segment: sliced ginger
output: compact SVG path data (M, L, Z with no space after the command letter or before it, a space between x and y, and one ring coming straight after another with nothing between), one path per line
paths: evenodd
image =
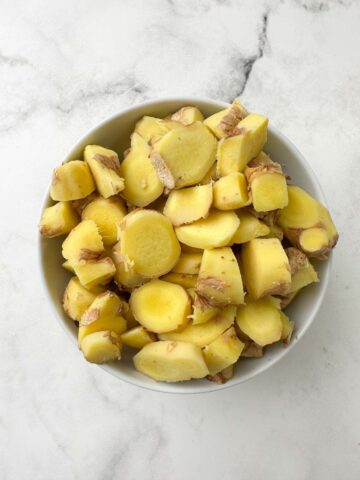
M278 222L288 240L295 246L311 257L316 257L321 259L325 258L336 244L338 238L338 234L329 213L325 207L299 187L292 185L288 187L289 201L288 206L281 210Z
M221 247L229 245L236 231L240 224L240 221L235 212L231 211L223 212L216 210L212 210L206 219L202 219L194 222L188 225L183 225L175 228L176 234L179 241L191 247L203 249Z
M200 270L198 281L196 287L196 292L207 299L210 304L215 305L242 304L244 301L244 293L242 279L238 263L236 258L231 248L227 247L208 250L204 250Z
M42 215L39 227L39 230L42 236L51 238L69 233L79 222L79 218L69 202L59 202L54 205L45 209Z
M140 207L144 207L155 201L162 193L164 188L149 158L151 148L142 136L134 132L131 139L131 148L129 153L121 164L120 169L120 173L125 182L125 187L122 192L122 196L133 205Z
M288 192L286 178L279 163L273 162L268 155L262 152L249 163L245 170L245 175L249 184L253 206L256 211L261 212L266 212L283 208L287 206L288 202Z
M120 165L117 153L111 150L95 145L89 145L85 148L84 155L84 160L86 161L90 168L95 181L98 192L105 198L115 195L122 191L124 188L124 180L121 176L120 171Z
M188 322L188 317L191 312L191 305L189 296L183 287L172 283L160 280L153 280L134 290L131 295L130 302L130 306L136 319L142 326L151 331L157 333L167 332L185 327Z
M177 331L159 334L159 338L162 340L169 340L189 342L199 346L204 346L209 344L225 331L233 325L236 313L236 307L231 305L224 308L216 315L205 323L197 324L189 323L183 330L176 332Z
M209 372L201 352L200 348L190 343L175 341L159 341L148 344L138 353L134 357L134 364L136 369L141 372L157 381L174 382L183 381L198 378L202 378L209 374Z
M120 360L122 347L120 336L114 332L110 331L98 331L88 335L82 340L80 347L87 361L96 364L103 364L115 360Z
M112 245L116 243L118 239L120 223L127 213L127 210L122 199L116 196L105 199L102 196L95 199L86 206L82 212L82 220L93 220L97 226L103 241L104 245Z
M171 224L168 218L153 210L137 210L125 216L121 225L120 242L120 250L123 257L138 274L147 277L158 277L167 273L174 267L180 256L181 251L180 246Z
M245 206L249 204L249 200L247 188L247 183L244 175L238 172L234 172L221 178L215 182L213 186L214 198L214 207L220 210L234 210Z
M179 226L184 224L188 224L208 216L213 199L213 190L211 185L207 184L173 191L170 194L166 202L163 213L168 217L174 226Z
M224 176L234 172L242 172L251 159L258 155L267 141L267 126L268 122L267 118L261 115L254 114L250 114L240 121L232 133L230 137L222 139L219 143L217 151L218 167L218 172L220 176Z
M56 201L68 201L80 199L86 197L94 191L96 186L88 165L84 161L74 160L73 161L67 162L54 169L50 192L51 198Z
M84 161L74 160L59 166L55 171L50 193L56 204L44 210L40 223L40 231L44 238L67 234L62 246L63 266L71 274L63 298L63 307L68 316L79 324L78 343L87 361L100 364L120 359L123 345L140 351L133 357L136 369L157 381L181 381L204 377L221 385L233 377L235 364L242 357L260 358L268 345L277 342L289 343L295 327L294 322L281 311L307 286L318 281L318 276L308 257L325 258L336 243L338 234L327 209L299 187L288 185L280 164L270 159L262 150L267 139L267 117L249 113L236 99L232 105L205 119L197 106L185 106L164 118L145 116L138 121L121 164L115 151L89 144L84 151Z
M283 325L281 317L281 312L275 305L271 298L267 297L257 300L253 300L246 296L246 305L240 306L237 313L236 322L241 331L248 335L257 345L264 346L279 341L281 338L283 330Z
M204 347L203 352L204 358L210 373L210 375L214 375L234 364L238 360L245 345L239 339L233 326L208 345Z
M126 321L121 314L123 301L113 292L109 291L106 291L98 295L82 315L80 322L78 334L78 338L79 346L85 336L98 331L109 330L118 334L123 333L127 327Z
M200 182L215 161L216 147L217 142L215 138L205 126L200 121L193 124L176 128L167 133L154 144L150 158L162 183L169 189L186 187Z

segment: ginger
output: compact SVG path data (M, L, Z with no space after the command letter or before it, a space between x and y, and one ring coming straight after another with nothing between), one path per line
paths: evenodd
M145 283L146 279L135 271L133 267L121 253L121 247L119 241L113 248L110 254L115 266L116 270L114 276L114 280L116 284L120 290L131 290L135 287L137 287Z
M210 373L210 375L214 375L218 373L236 362L240 356L245 344L239 340L233 327L231 327L208 345L204 347L202 352L206 363Z
M204 120L204 116L198 108L190 106L185 106L173 114L171 116L171 120L174 121L182 123L184 125L189 125L197 121L203 122L202 121Z
M261 238L257 238L245 244L242 249L241 254L241 264L244 277L245 286L248 292L255 300L267 295L286 295L289 291L291 283L291 276L289 262L285 252L279 240L276 238L265 239Z
M40 221L39 230L42 236L50 238L66 234L70 232L79 222L79 218L77 214L73 209L70 202L59 202L54 205L46 208L43 213Z
M208 216L213 199L213 192L211 184L208 184L172 191L169 195L163 211L164 215L168 217L174 226L178 226L190 223Z
M178 285L161 280L153 280L132 291L130 299L130 306L136 319L142 326L151 331L157 333L167 332L185 327L188 322L188 317L191 312L191 306L190 299L184 288Z
M289 290L289 294L296 292L308 285L314 282L319 282L318 277L316 272L314 268L305 254L296 248L290 247L285 250L289 260L290 269L291 273L291 284Z
M230 365L230 366L221 371L214 375L209 375L205 378L210 381L214 382L220 385L224 384L232 378L234 374L234 365Z
M327 209L320 203L299 187L292 185L288 187L289 199L288 206L281 210L278 222L288 240L296 247L305 253L307 256L322 259L326 258L331 250L336 245L338 238L338 233Z
M99 331L88 335L82 340L80 347L84 355L85 359L89 362L97 364L103 364L115 360L121 360L121 354L122 344L119 335L111 331Z
M114 151L95 145L86 145L84 152L84 159L89 166L95 181L98 192L105 198L115 195L121 192L125 188L124 180L120 174L120 165L117 153Z
M241 104L239 100L234 100L231 106L227 108L216 113L204 120L204 123L214 134L219 139L229 136L239 122L248 115L248 113L244 106Z
M150 332L141 326L137 326L129 330L121 335L121 340L123 344L128 346L132 348L139 349L143 348L146 345L155 341L156 341L156 335Z
M70 261L73 264L82 260L91 260L98 259L104 251L104 245L96 223L92 220L84 220L74 227L62 244L62 254L65 259Z
M113 262L110 257L106 257L98 259L81 260L78 262L73 264L74 271L78 278L81 284L85 287L90 289L100 284L104 285L110 281L114 276L116 270Z
M232 239L231 244L242 244L248 242L253 239L260 237L264 237L269 234L270 228L264 223L251 214L245 209L242 209L237 212L240 222L240 224Z
M161 277L162 280L179 285L180 285L186 289L190 288L194 288L196 285L198 277L198 275L184 274L169 272L169 273Z
M104 290L104 288L100 286L95 287L92 289L87 289L81 285L78 278L75 276L70 279L70 280L66 287L63 297L63 307L65 312L71 319L75 321L80 322L82 315L95 299L97 295L101 294Z
M172 129L180 126L178 122L161 119L149 116L145 116L136 123L135 129L135 133L139 134L146 142L150 144L155 138L160 138Z
M84 198L93 192L96 188L95 183L88 166L86 163L80 160L74 160L65 163L54 169L50 192L51 198L56 201L70 201Z
M270 157L262 151L255 159L251 160L245 170L245 174L249 187L251 193L251 197L254 209L259 212L265 212L284 208L288 203L288 194L286 178L282 171L281 165L271 160Z
M235 172L222 177L214 183L213 187L214 197L214 207L220 210L231 210L243 207L249 204L249 198L247 190L247 183L243 174L238 172Z

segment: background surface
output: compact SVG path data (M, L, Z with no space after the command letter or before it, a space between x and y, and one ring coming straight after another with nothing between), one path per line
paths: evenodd
M223 479L358 480L360 468L360 368L359 267L360 225L358 220L360 163L359 144L360 104L360 1L329 1L133 0L121 1L0 1L0 143L1 147L0 204L1 216L0 243L0 476L1 480L143 479L148 480ZM54 320L40 284L36 256L36 230L42 198L52 171L83 132L117 110L152 97L168 95L201 95L229 101L239 95L249 110L263 113L301 149L319 177L341 235L334 257L333 274L326 300L315 323L301 343L281 363L249 383L219 393L185 397L156 394L124 384L94 366L86 364Z

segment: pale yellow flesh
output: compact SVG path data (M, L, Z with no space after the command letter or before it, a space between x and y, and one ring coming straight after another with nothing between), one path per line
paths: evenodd
M114 293L110 291L107 291L97 296L81 317L78 335L78 341L80 345L84 337L94 332L106 330L112 331L118 334L122 333L126 330L127 326L126 320L120 314L123 301Z
M90 290L82 286L78 278L74 276L70 280L65 290L63 298L63 306L64 310L69 317L75 321L80 321L83 314L95 299L97 295L103 292L105 290L101 287L96 287Z
M249 199L247 189L247 183L244 175L238 172L234 172L221 178L215 182L213 186L214 198L214 207L220 210L234 210L245 206L249 204Z
M180 246L171 224L168 218L153 210L137 210L124 218L121 229L120 240L121 253L139 275L146 277L158 277L167 273L174 267L178 260L181 252Z
M215 316L205 323L195 325L191 323L182 330L178 332L173 332L160 334L159 337L162 340L169 340L189 342L195 345L200 346L206 345L210 343L232 325L234 322L236 311L236 306L227 306Z
M197 121L203 121L204 117L202 113L198 108L191 106L185 106L180 109L171 116L171 120L179 122L183 124L184 125L189 125Z
M226 331L203 349L203 355L208 368L211 375L214 375L237 362L245 345L239 339L236 334L235 329L232 327Z
M237 213L240 221L240 224L232 239L232 243L236 244L240 244L248 242L253 239L260 237L267 236L270 232L270 228L266 224L255 217L246 211L239 210Z
M183 286L186 289L195 287L198 279L198 275L184 274L172 272L171 272L161 277L162 280Z
M153 152L151 156L153 163L156 169L156 162L153 161L153 155L156 154L160 155L170 172L176 187L181 188L187 186L196 184L200 182L214 162L215 158L217 140L201 122L196 122L187 126L181 126L172 130L166 134L158 141L153 145Z
M229 245L240 223L239 219L235 212L232 211L224 212L212 210L206 219L199 220L191 224L178 227L175 228L176 234L180 242L181 242L192 247L203 249L220 247Z
M106 199L99 196L98 198L89 203L84 209L82 213L82 220L93 220L96 224L103 241L104 245L112 245L116 243L118 239L120 224L123 218L127 214L127 210L122 200L118 197L114 197Z
M283 327L280 312L271 299L267 297L257 300L252 300L247 297L246 304L245 306L240 306L237 313L236 322L241 331L248 335L257 345L264 346L279 341L282 335Z
M191 312L191 305L189 296L184 288L175 284L161 280L153 280L133 291L130 298L130 306L137 321L145 328L150 331L157 333L167 332L184 327L188 322L188 317Z
M135 132L132 136L132 146L129 153L120 165L120 173L125 182L125 187L121 194L129 202L133 205L140 207L146 206L157 199L162 193L164 188L158 177L156 172L149 158L151 148L141 136Z
M147 143L150 143L154 137L160 137L167 133L170 130L179 126L179 122L173 122L149 116L145 116L140 120L138 121L135 127L135 133L139 134Z
M252 202L255 210L259 212L265 212L283 208L287 206L288 202L288 193L286 179L284 175L279 173L265 173L256 177L251 183L251 192Z
M178 226L178 225L187 224L208 216L213 199L213 193L212 186L208 184L172 191L169 196L166 202L163 213L169 218L173 225Z
M115 332L107 331L99 331L88 335L82 340L80 347L87 361L96 364L103 364L115 360L119 360L121 357L121 344L120 337Z
M79 222L79 217L69 202L59 202L54 205L45 209L42 215L39 226L39 230L42 235L50 238L69 233Z
M200 348L190 343L170 341L159 341L148 344L133 357L135 368L139 371L152 378L157 381L174 382L189 380L195 378L202 378L209 374L208 369L202 355Z
M54 170L52 182L50 190L50 195L53 200L60 201L68 201L80 199L85 197L92 193L96 188L94 180L89 168L85 162L78 160L67 162L58 167Z
M84 151L84 159L89 166L95 181L97 190L104 198L108 198L121 192L124 188L124 179L121 177L119 168L120 166L117 153L113 151L97 145L87 145Z
M126 261L121 253L121 248L120 243L114 244L114 246L110 254L115 266L116 272L115 270L114 279L116 283L120 289L131 289L141 285L147 280L135 271L132 265L130 265L128 261Z
M280 312L281 319L282 323L282 330L281 339L285 344L289 344L292 335L295 327L295 323L292 321L290 321L288 317L282 312Z
M314 252L321 251L326 248L329 243L329 238L325 229L317 227L313 227L315 228L310 228L302 231L299 237L299 244L301 248L304 252L312 253Z
M242 279L239 266L236 258L231 248L227 247L215 249L204 250L196 290L200 295L208 299L209 302L214 305L241 304L244 302L244 293Z
M146 345L155 341L155 335L147 331L143 326L137 326L129 330L121 335L121 340L123 344L128 346L132 348L139 349L143 348Z
M253 298L257 299L267 295L276 294L284 295L288 293L291 283L291 278L289 262L285 252L279 240L276 238L267 239L257 238L247 243L242 247L241 258L242 272L243 272L246 289Z
M116 270L113 262L110 257L106 257L98 260L88 260L90 261L82 260L74 264L73 263L74 271L78 277L80 282L84 287L88 288L92 288L100 284L105 284L109 282L114 276Z
M182 252L180 256L179 260L172 270L172 272L176 273L185 274L197 275L199 273L202 257L202 253L190 253Z
M101 254L104 250L103 242L96 223L92 220L84 220L78 224L75 228L73 228L62 244L62 253L63 257L71 262L77 262L83 259L95 258Z

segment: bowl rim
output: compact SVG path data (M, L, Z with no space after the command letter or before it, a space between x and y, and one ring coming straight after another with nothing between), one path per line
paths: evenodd
M312 308L312 313L308 317L301 331L297 332L297 341L291 343L274 358L265 363L254 371L245 374L231 382L220 384L209 382L209 386L202 387L192 386L183 387L183 382L176 383L156 382L150 386L121 372L121 370L115 371L105 364L97 366L128 384L159 393L184 394L197 394L215 392L237 386L258 376L283 359L302 339L313 323L319 311L327 292L332 266L332 252L326 262L326 266L322 275L321 287ZM166 96L162 97L154 97L149 100L133 104L129 107L117 111L106 117L93 127L89 129L82 135L77 140L68 151L62 162L69 161L73 154L83 143L85 138L95 133L99 129L109 124L115 119L143 106L145 107L173 102L185 104L208 103L221 109L228 107L230 103L206 97L192 96ZM271 124L268 124L268 130L291 150L311 175L316 193L315 197L327 207L325 195L317 176L310 164L292 141ZM42 286L57 322L61 328L75 345L76 340L58 313L54 304L50 297L44 272L41 241L42 238L38 231L37 238L37 259ZM50 182L41 201L41 209L39 219L50 198Z

